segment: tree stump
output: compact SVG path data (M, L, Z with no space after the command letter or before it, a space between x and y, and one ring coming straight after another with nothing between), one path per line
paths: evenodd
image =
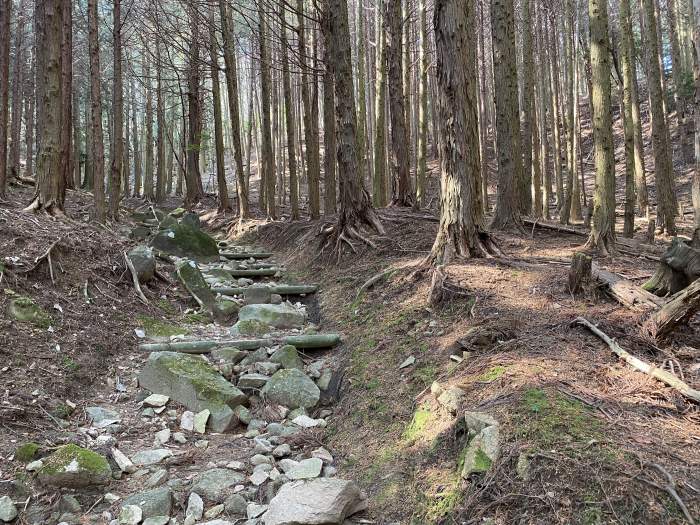
M700 277L700 250L684 239L676 237L669 248L661 257L656 272L648 282L643 285L644 289L653 293L658 296L672 295L678 293Z
M649 219L647 227L646 238L647 243L650 244L654 244L655 240L655 234L656 224L654 219Z
M573 294L578 294L582 292L587 288L591 281L592 259L591 257L582 252L578 252L573 255L568 281L569 292Z
M651 336L657 339L661 338L669 334L677 325L687 322L700 308L700 280L696 280L686 288L675 295L663 306L659 310L649 317L645 323L645 327Z

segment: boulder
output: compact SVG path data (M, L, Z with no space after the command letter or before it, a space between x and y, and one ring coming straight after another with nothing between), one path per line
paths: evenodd
M0 522L11 522L17 517L18 513L17 509L12 500L9 496L2 496L0 499Z
M239 349L235 347L220 347L212 350L211 354L212 358L218 361L222 361L235 365L245 358L248 354L248 352Z
M239 319L230 330L230 334L235 337L239 336L262 337L274 330L271 326L263 322L256 319L247 319L243 320ZM240 315L240 309L239 311L239 317Z
M307 316L304 311L295 307L289 303L283 303L281 304L251 304L242 307L239 312L239 320L256 320L276 328L286 329L291 328L300 328L305 324Z
M245 479L245 475L239 472L224 468L215 468L201 473L194 479L191 490L209 501L220 503L226 499L228 489L237 484L242 483Z
M133 455L131 459L134 464L138 466L151 466L160 463L166 459L173 456L172 450L160 448L162 449L149 449L140 451Z
M304 364L295 347L291 345L285 345L280 348L270 357L270 362L277 363L284 369L291 369L295 368L303 371L304 367Z
M320 478L310 481L302 481L290 482L283 485L277 494L270 502L268 510L262 517L264 525L303 525L342 524L346 517L363 508L365 504L360 490L354 482L338 479Z
M196 213L192 212L184 213L180 221L181 224L186 225L196 230L201 230L201 222L199 217Z
M172 505L172 493L170 487L160 487L130 496L124 500L123 506L132 505L138 506L142 511L144 519L161 516L170 516Z
M98 429L105 428L113 424L121 422L121 416L116 411L101 407L94 406L92 407L87 407L85 410L87 414L91 419L91 426Z
M492 417L487 414L476 412L465 412L465 420L470 439L465 448L463 454L464 460L461 474L462 478L467 479L471 474L478 473L482 473L488 471L500 455L500 434L498 422Z
M263 387L267 383L270 378L266 375L255 373L250 373L241 375L238 382L238 388L244 391L251 390L257 390Z
M238 420L233 410L237 406L243 404L247 399L243 393L228 381L210 364L200 357L174 352L155 352L150 355L146 364L139 375L139 385L153 392L163 394L184 405L190 410L197 412L206 409L210 410L209 427L213 432L224 432L237 424Z
M453 414L459 413L461 406L465 403L466 397L466 393L461 389L457 387L450 387L439 395L437 399L438 403L441 405Z
M180 223L158 232L151 241L151 246L155 249L170 255L189 258L202 262L217 261L219 258L218 248L214 239L199 229L196 229L189 225Z
M262 394L270 401L282 405L291 409L302 408L310 408L315 406L318 402L320 398L320 390L314 382L300 370L295 369L282 369L275 373L268 381L262 390Z
M220 308L219 303L202 275L197 265L194 261L188 260L179 263L176 268L176 272L179 279L201 308L210 314L216 319L222 319L224 315Z
M127 254L128 259L132 265L140 283L145 283L149 281L154 277L156 269L156 260L152 248L144 245L139 245L130 250Z
M112 472L107 459L100 454L73 444L69 444L60 447L52 454L43 460L43 465L38 472L39 480L44 484L57 487L80 488L107 484L111 480Z

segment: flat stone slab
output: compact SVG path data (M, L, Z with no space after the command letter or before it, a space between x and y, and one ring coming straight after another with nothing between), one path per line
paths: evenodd
M194 480L190 491L197 493L206 500L217 502L223 502L227 495L228 489L238 484L242 483L245 479L245 475L230 469L222 468L214 468L201 473Z
M270 326L283 329L292 328L300 328L305 324L307 317L305 312L288 303L280 304L250 304L242 307L239 313L239 321L251 320L255 320Z
M310 481L297 481L284 484L270 503L267 512L262 516L263 524L268 525L299 525L342 524L344 520L355 512L364 508L364 500L358 487L354 482L332 478L320 478Z
M237 424L238 420L233 409L248 400L241 391L228 381L210 364L200 357L176 352L155 352L150 355L146 364L139 375L139 385L151 391L168 396L172 399L184 405L191 411L200 412L206 409L210 410L209 427L213 432L224 432Z

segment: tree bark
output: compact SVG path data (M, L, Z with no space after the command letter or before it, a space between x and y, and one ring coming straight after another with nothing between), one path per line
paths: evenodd
M323 104L324 146L324 215L330 215L336 213L337 209L336 166L336 139L333 59L331 55L330 14L326 4L322 25L324 40ZM359 164L360 176L364 181L363 153L359 152ZM358 142L360 150L364 149L363 142L364 133L358 130ZM364 119L365 111L361 109L358 115L358 119Z
M8 137L9 72L10 50L10 22L12 6L12 0L0 0L0 199L5 198L7 181Z
M533 208L532 195L533 172L534 168L533 163L533 129L535 125L534 90L534 70L535 66L532 39L532 27L531 0L523 0L522 5L522 68L523 72L522 99L523 103L522 112L522 132L523 164L522 177L517 184L517 188L520 210L522 214L526 215L530 214Z
M185 172L185 206L190 207L199 202L203 194L200 167L200 151L202 144L202 116L200 43L200 26L199 17L196 6L190 6L189 10L192 33L188 55L188 90L187 94L188 106L188 130L189 134L187 148L187 168Z
M261 185L265 185L265 207L268 219L276 219L275 190L275 176L274 159L272 147L271 124L270 110L271 96L270 61L267 38L267 24L262 6L258 6L258 10L260 67L261 77L261 100L260 104L261 114L262 150L262 172Z
M634 125L632 111L633 100L632 95L634 69L636 65L630 61L632 42L632 35L630 19L630 9L629 0L620 0L619 5L620 31L620 60L622 72L622 110L624 134L625 168L625 199L623 235L632 239L634 232L634 222L636 198L635 177Z
M491 0L491 19L493 42L494 85L499 87L495 91L496 125L496 145L498 160L498 183L496 207L492 225L493 229L522 228L517 184L523 177L519 115L514 23L514 9L512 0Z
M215 21L214 12L211 10L209 24L211 72L213 113L214 118L215 138L215 151L217 182L219 197L219 211L229 211L231 207L228 196L228 192L225 169L224 148L224 135L221 104L221 99L219 75L219 66L218 45L215 32ZM237 104L237 100L233 102Z
M19 6L16 17L16 24L14 44L15 53L13 65L12 80L12 98L9 161L9 177L15 179L20 177L21 130L23 101L22 94L22 85L27 74L24 69L26 62L25 42L26 36L27 0L21 0ZM2 99L3 88L1 84L4 80L0 79L0 99ZM0 179L0 196L3 191L3 183ZM1 27L4 22L0 20L0 33L2 33ZM0 75L5 71L0 65ZM0 54L2 54L2 44L0 43ZM0 58L0 64L2 63L2 58ZM3 37L0 37L2 43ZM0 114L0 123L2 118ZM3 15L0 15L1 20Z
M113 97L113 129L112 140L114 141L111 165L110 197L109 202L110 206L109 215L115 221L119 219L119 205L121 194L120 190L121 185L124 144L123 139L124 127L123 120L124 116L123 97L122 58L122 32L121 9L121 0L114 0L113 44L113 70L114 74Z
M382 207L387 205L387 199L386 150L386 136L385 132L386 124L386 48L386 32L382 20L382 0L377 0L376 29L377 47L376 52L375 116L376 114L375 129L374 156L374 173L372 198L374 207Z
M476 61L475 8L473 0L436 0L434 18L438 96L437 108L439 113L440 130L441 196L440 225L430 254L424 263L433 266L443 265L449 262L453 255L465 257L481 257L500 253L483 226L483 209L481 200Z

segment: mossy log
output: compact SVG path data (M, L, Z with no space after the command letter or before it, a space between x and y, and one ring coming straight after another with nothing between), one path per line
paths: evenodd
M673 295L685 288L700 277L700 250L683 238L675 237L669 248L660 258L660 262L655 274L648 282L643 285L644 289L658 296Z
M226 271L233 277L239 278L242 277L264 277L268 276L270 277L276 275L279 269L275 267L269 268L247 269L227 269Z
M667 301L659 310L649 317L645 323L645 327L650 334L655 338L661 338L669 334L677 325L687 322L700 308L700 280L696 280L692 284L676 294Z
M270 286L270 293L281 295L302 295L315 293L318 289L317 285L289 285L281 284L283 285ZM243 295L247 288L245 287L213 287L212 290L215 293L219 293L223 295Z
M275 344L287 344L292 345L299 349L308 349L331 348L340 342L340 334L311 334L295 336L287 336L279 338L270 338L235 340L212 340L182 341L167 343L145 343L138 346L141 351L152 352L170 351L197 354L208 353L217 348L224 347L233 347L243 350L254 350L266 346L271 346Z
M235 260L246 260L251 258L258 259L264 259L272 257L273 253L263 252L235 252L223 251L219 254L225 258Z

